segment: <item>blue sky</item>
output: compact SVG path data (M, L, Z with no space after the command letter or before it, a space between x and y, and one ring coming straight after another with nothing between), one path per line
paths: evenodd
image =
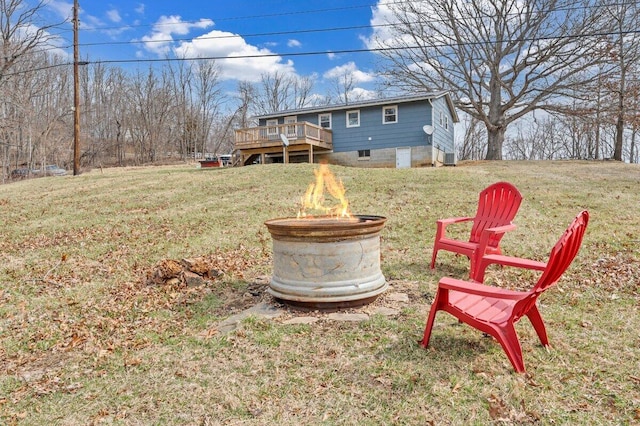
M80 0L80 25L79 40L81 57L90 61L135 61L112 64L126 68L137 67L147 68L149 64L143 61L173 56L221 58L231 56L253 56L239 59L217 59L222 81L233 84L238 80L259 81L261 73L279 71L303 76L316 75L316 92L325 92L332 76L348 70L356 77L357 87L366 95L376 87L376 55L372 53L335 53L340 51L368 49L374 30L370 25L380 21L385 8L377 3L385 0L310 0L306 1L280 0L236 0L180 1ZM49 11L59 18L71 17L73 1L48 0ZM70 43L72 39L72 32L65 32L63 37ZM288 56L310 52L322 52L315 55Z

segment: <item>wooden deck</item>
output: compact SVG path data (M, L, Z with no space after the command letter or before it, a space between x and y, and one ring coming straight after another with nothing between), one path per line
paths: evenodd
M265 163L268 156L279 158L285 163L289 162L289 154L294 155L308 153L309 162L313 162L314 151L329 151L333 149L331 131L307 122L285 124L239 129L235 130L235 147L241 160L239 165L247 165L259 157L261 163ZM281 135L285 136L289 145L285 148Z

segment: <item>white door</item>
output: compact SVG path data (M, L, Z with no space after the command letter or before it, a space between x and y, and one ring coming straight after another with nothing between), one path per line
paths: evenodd
M411 168L411 148L396 148L396 168Z

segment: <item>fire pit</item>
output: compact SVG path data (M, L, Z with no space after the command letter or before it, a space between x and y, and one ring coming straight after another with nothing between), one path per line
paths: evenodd
M328 192L340 199L340 217L326 215L310 217L300 213L298 218L281 218L265 221L273 241L273 274L268 291L277 299L285 303L304 308L329 310L363 305L372 302L389 287L380 269L380 233L386 221L384 216L350 215L341 182L337 184L326 168L322 169L316 173L317 181L307 191L307 198L315 192L316 201L322 198L317 192L318 187L328 181L331 185ZM335 211L334 207L324 211Z
M385 290L388 286L380 268L380 233L387 218L379 216L353 216L347 219L339 219L324 217L302 219L290 218L273 219L265 222L273 240L273 274L269 290L272 295L286 303L303 307L325 309L359 306L369 303Z

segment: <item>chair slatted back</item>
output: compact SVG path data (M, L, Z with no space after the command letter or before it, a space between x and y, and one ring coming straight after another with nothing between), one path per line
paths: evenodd
M483 190L479 196L478 207L471 231L470 242L478 243L484 229L510 224L517 213L522 200L522 196L515 186L507 182L497 182ZM489 240L489 246L494 248L498 246L502 235L500 235Z
M552 286L557 282L570 265L576 256L580 248L589 219L588 211L585 210L578 214L553 248L548 259L546 268L532 291L540 293Z

